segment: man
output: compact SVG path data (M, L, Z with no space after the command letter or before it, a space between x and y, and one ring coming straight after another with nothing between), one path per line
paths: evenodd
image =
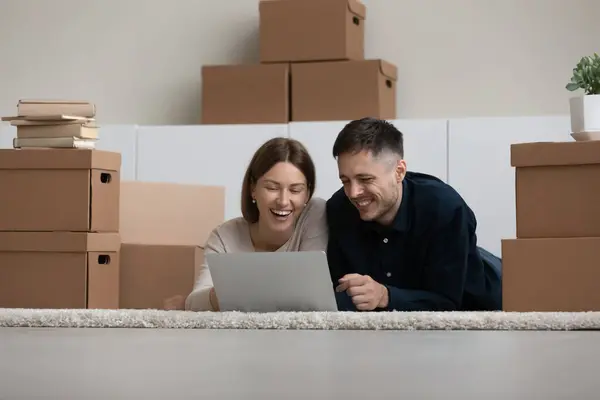
M501 310L501 284L500 259L477 247L476 230L476 219L471 209L454 189L435 177L415 172L408 172L404 159L403 134L388 122L370 118L349 122L339 134L333 146L333 156L337 159L339 174L343 187L327 201L327 216L330 232L328 250L328 260L340 310L374 311L414 311Z

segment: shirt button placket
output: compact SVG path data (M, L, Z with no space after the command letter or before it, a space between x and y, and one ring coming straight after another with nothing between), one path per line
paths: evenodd
M386 238L382 238L384 239L382 240L384 244L387 244L389 240L388 240L387 236ZM391 276L391 272L386 272L386 275L389 279Z

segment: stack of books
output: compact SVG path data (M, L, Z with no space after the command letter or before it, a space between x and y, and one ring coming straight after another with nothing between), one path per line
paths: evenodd
M17 116L2 117L2 121L8 121L17 128L17 134L13 141L13 148L60 148L95 149L99 128L95 122L96 110L95 104L87 101L59 100L43 100L34 99L30 100L19 100L17 107Z

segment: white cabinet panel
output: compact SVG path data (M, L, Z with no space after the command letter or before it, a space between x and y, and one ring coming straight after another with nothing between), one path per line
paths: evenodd
M137 125L100 125L99 134L99 138L96 145L97 150L111 151L121 153L121 180L136 180L136 147Z
M572 141L570 134L570 120L568 116L548 116L543 117L476 118L464 119L451 119L449 125L449 182L463 197L474 211L478 221L478 236L480 245L496 255L501 255L501 239L516 237L515 172L510 163L510 144L545 141Z
M241 216L240 206L241 186L245 171L254 152L265 142L274 137L288 137L288 126L284 124L258 125L204 125L182 126L139 126L138 131L137 164L137 179L141 181L167 182L222 186L226 187L226 198L225 215L226 219Z
M13 140L16 136L16 127L12 126L7 122L0 122L0 149L13 149Z

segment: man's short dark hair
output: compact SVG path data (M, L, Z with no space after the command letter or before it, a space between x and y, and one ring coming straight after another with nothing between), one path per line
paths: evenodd
M351 121L341 130L337 137L333 146L333 157L336 158L345 153L355 153L363 151L368 151L375 157L379 156L382 152L391 152L403 158L404 157L403 142L403 135L394 125L387 121L373 118L362 118L362 119Z

